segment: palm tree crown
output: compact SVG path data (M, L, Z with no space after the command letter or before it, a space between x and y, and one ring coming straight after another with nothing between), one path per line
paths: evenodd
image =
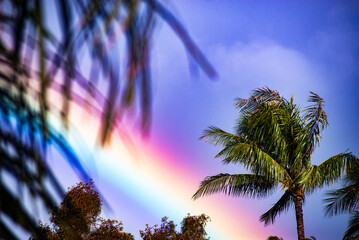
M240 163L251 173L245 174L220 174L205 178L201 183L200 187L194 195L194 199L210 194L220 192L230 195L238 196L265 197L272 193L274 189L279 187L285 192L276 203L259 218L266 224L273 223L277 215L294 205L296 214L298 239L305 240L302 205L305 195L312 192L339 179L344 172L351 167L354 157L348 152L338 154L317 165L311 165L311 156L316 146L320 143L321 133L328 124L326 114L323 109L325 101L312 91L308 101L312 104L302 111L293 103L293 97L289 101L280 96L278 92L265 87L253 91L249 99L236 99L235 107L240 110L241 116L235 127L235 134L226 132L214 126L210 126L201 138L215 145L220 145L224 148L215 156L223 159L223 163Z

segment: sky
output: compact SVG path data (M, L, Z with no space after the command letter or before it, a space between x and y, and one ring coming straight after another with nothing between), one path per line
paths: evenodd
M274 224L265 227L259 220L260 215L267 211L281 196L281 190L264 199L237 198L218 194L193 201L191 198L205 177L221 173L244 173L240 165L223 165L215 156L220 149L198 139L209 125L231 132L239 115L233 105L235 97L248 98L253 89L266 86L279 92L288 99L293 95L297 104L303 108L311 90L325 99L329 126L324 132L321 144L313 155L312 164L318 164L329 157L348 150L359 156L358 124L359 116L359 86L357 82L359 78L359 3L354 1L256 1L182 0L164 2L171 12L177 17L217 71L218 77L214 80L208 78L201 69L194 69L195 63L187 53L182 43L165 22L160 20L154 36L151 60L152 84L152 123L149 136L142 138L135 116L129 116L115 132L110 145L102 149L96 142L98 119L77 106L72 107L70 131L66 135L94 180L106 202L102 216L123 221L125 230L132 233L139 239L138 230L145 228L145 224L159 224L163 216L167 216L178 224L188 214L208 214L212 220L206 229L212 240L263 239L271 235L276 235L288 240L297 238L294 208L278 216ZM325 217L323 211L325 192L340 185L336 185L318 191L307 197L303 210L306 236L314 236L318 239L340 239L346 229L348 216ZM50 163L64 186L71 186L80 180L65 161L56 161L62 158L55 151L50 153Z

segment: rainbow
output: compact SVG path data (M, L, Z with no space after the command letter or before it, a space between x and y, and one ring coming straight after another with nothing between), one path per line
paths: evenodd
M189 153L182 153L174 146L168 146L168 137L164 134L153 134L147 138L141 137L137 129L133 128L129 130L124 127L115 131L110 144L103 149L96 145L99 122L97 118L73 104L70 120L72 124L69 130L68 138L75 150L81 154L91 152L83 156L84 164L90 173L112 211L105 210L105 216L123 221L126 231L133 233L138 239L138 230L143 229L147 223L151 226L155 224L160 224L160 220L163 216L167 216L178 224L187 213L196 214L204 213L210 216L211 220L206 229L210 239L226 239L230 240L239 239L265 239L270 235L276 235L281 236L279 228L275 225L266 228L258 221L260 214L256 211L259 200L251 201L241 198L236 198L219 195L211 196L193 201L191 198L202 179L214 171L205 166L201 167L189 163L196 161ZM64 178L63 174L69 174L68 171L57 168L60 178ZM71 186L77 181L72 178Z

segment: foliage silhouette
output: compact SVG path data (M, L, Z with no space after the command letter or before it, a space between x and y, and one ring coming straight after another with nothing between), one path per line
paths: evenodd
M119 126L123 117L129 109L137 109L140 116L142 130L145 134L150 127L151 105L150 52L157 19L165 21L173 30L181 40L190 54L209 77L214 77L216 73L180 23L158 0L57 0L53 1L37 0L20 1L16 0L0 0L0 152L1 156L0 167L0 237L8 239L17 239L16 235L3 215L27 231L32 232L36 231L36 223L27 205L20 201L22 194L31 193L32 202L40 201L49 209L55 206L52 192L60 196L64 193L46 161L47 150L53 146L63 153L83 180L90 178L64 137L49 123L49 114L61 119L64 127L68 127L70 110L73 103L80 106L102 120L99 130L99 141L102 145L109 141L114 128ZM9 183L5 184L4 176L18 186L19 191L12 191ZM118 49L119 41L126 45L122 53ZM81 70L85 64L89 65L89 72ZM100 88L104 81L106 88ZM117 50L121 58L114 54ZM124 65L122 73L118 70ZM45 182L50 183L46 188Z
M275 236L270 236L265 240L283 240L283 238Z
M344 178L342 179L343 187L339 189L328 192L329 197L325 199L326 204L325 209L326 215L330 216L343 213L352 213L349 221L348 228L344 234L343 239L359 239L359 159L357 159L352 170L346 174Z
M116 220L104 219L99 216L101 212L102 202L98 192L96 190L92 181L81 182L69 189L66 193L63 200L58 207L54 207L50 212L50 219L51 225L45 224L40 221L35 233L31 236L29 240L58 240L62 239L69 240L75 239L94 240L107 239L130 240L134 240L133 235L124 231L122 222ZM140 232L141 238L145 240L161 240L165 239L184 240L206 240L206 234L205 227L210 218L204 214L197 216L191 216L189 213L183 220L181 224L181 232L176 232L176 226L173 221L168 221L167 217L162 218L162 223L160 227L156 225L152 227L146 225L146 229Z
M182 240L207 240L210 238L206 238L206 234L205 227L210 218L204 214L197 216L191 216L189 213L183 220L181 224L181 231L179 232L176 231L176 226L173 221L168 221L168 217L162 218L162 222L161 226L156 225L150 228L149 225L146 225L146 230L140 231L140 235L143 240L161 240L165 239Z
M305 240L302 204L306 196L315 190L339 180L342 175L353 167L355 157L350 153L346 152L338 154L324 161L318 165L311 165L311 157L315 147L320 143L321 133L327 125L327 116L324 110L324 100L312 92L308 101L313 103L302 112L293 102L293 97L289 101L280 96L278 92L265 88L261 88L253 91L249 99L237 99L235 106L239 109L241 116L235 126L235 134L226 132L212 125L201 138L215 145L220 145L224 148L215 156L223 159L223 163L241 163L250 174L220 174L203 179L199 188L193 197L195 199L207 195L219 192L233 196L266 197L279 187L285 192L278 201L264 214L260 218L266 225L272 223L279 214L294 206L296 215L298 239Z
M76 239L86 239L90 240L105 239L134 240L133 235L122 231L123 229L122 222L109 219L105 220L99 217L101 212L102 202L98 192L94 188L93 182L90 181L85 183L81 182L69 189L59 207L56 207L50 211L50 219L52 226L44 224L40 221L40 225L37 230L37 234L31 235L30 240L40 240L47 239L52 240L63 239L67 240Z

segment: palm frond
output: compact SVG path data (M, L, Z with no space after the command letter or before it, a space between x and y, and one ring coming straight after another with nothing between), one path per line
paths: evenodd
M349 226L345 233L343 237L343 240L347 240L358 239L359 237L359 211L355 211L353 215L350 218L349 222Z
M1 236L3 239L12 240L18 240L18 237L14 235L14 234L8 226L1 221L0 222L0 230Z
M311 94L308 100L308 102L314 103L309 106L304 110L305 112L304 119L306 122L305 128L305 132L303 142L305 142L305 148L308 155L311 155L315 148L320 142L321 137L321 133L325 128L328 124L326 112L324 110L325 103L323 99L316 93L310 92Z
M223 145L223 146L232 144L245 139L237 135L226 132L219 128L214 126L210 126L207 130L204 131L204 135L200 137L200 141L204 139L205 141L215 145Z
M300 111L294 104L283 99L281 99L278 103L270 104L262 104L258 105L255 112L244 113L242 117L238 121L236 128L236 133L246 136L247 139L255 144L269 154L279 163L287 168L289 163L291 165L297 155L297 151L299 143L296 140L297 135L301 132L302 128L301 124Z
M89 177L72 148L50 124L46 125L48 130L45 138L40 114L35 108L31 107L22 92L8 91L0 84L0 156L1 160L0 169L0 176L6 175L8 180L10 179L15 182L18 188L17 194L8 190L2 178L0 208L0 212L16 223L25 230L35 233L37 224L31 213L33 212L28 212L21 199L23 192L29 193L31 200L42 203L45 208L50 209L54 207L56 202L54 199L55 194L61 196L64 192L58 181L51 170L46 161L46 153L47 147L56 145L57 149L64 154L65 157L83 179L88 179ZM4 232L9 231L14 233L11 228L7 228L7 224L0 217L0 225L4 228ZM10 240L11 235L7 234Z
M343 176L346 171L350 171L353 167L356 161L356 157L350 153L341 153L327 159L317 166L315 164L306 170L306 176L304 177L302 182L306 191L309 192L314 191L314 190L333 183L339 180L341 176Z
M38 0L33 3L12 1L6 2L10 9L14 9L9 15L7 11L0 11L0 22L8 26L0 31L8 36L13 46L1 41L0 56L10 60L16 76L21 65L25 62L24 67L29 71L35 64L33 56L38 56L37 66L38 74L31 78L39 81L40 91L38 97L42 119L44 124L49 106L48 89L52 87L52 83L59 73L63 75L62 101L63 99L61 112L65 125L67 120L72 98L73 85L76 75L75 73L82 61L80 53L86 50L91 56L91 66L100 66L100 69L93 67L88 82L96 86L99 79L112 78L108 82L108 91L106 98L111 104L105 105L103 111L103 123L100 130L100 135L103 144L110 137L116 121L120 118L129 106L139 106L143 132L148 130L150 124L151 104L150 53L157 15L169 25L182 41L188 52L210 78L214 78L217 73L191 38L183 26L169 10L161 3L156 0L128 1L100 1L56 0L58 22L61 28L60 34L61 38L55 37L50 26L45 24L43 0ZM119 60L110 56L110 51L117 51L115 42L123 39L127 40L127 48L124 52L126 67L123 75L118 72ZM52 49L56 49L52 59L46 60ZM123 92L119 92L119 82L123 82ZM138 99L139 105L134 104ZM127 38L120 38L121 34ZM47 125L43 124L44 130ZM84 88L85 92L90 90Z
M283 211L287 211L293 204L292 198L289 190L287 190L281 197L273 206L271 209L270 209L260 217L260 221L264 222L265 225L272 224L274 223L276 217L282 213Z
M244 99L240 98L236 98L234 106L238 109L243 113L248 112L254 112L255 110L261 103L278 102L278 104L281 104L282 99L278 92L272 90L267 87L263 88L258 88L254 90L250 98Z
M205 178L201 183L199 188L192 198L196 199L206 195L210 195L216 193L221 192L227 195L237 196L260 197L264 197L268 196L273 188L276 184L274 181L268 181L267 177L257 175L247 174L220 174Z
M196 45L180 22L175 18L171 12L162 5L159 1L155 0L143 0L148 2L155 12L161 16L169 25L182 41L186 48L192 56L202 68L209 77L214 78L217 76L217 73L209 62L200 50Z
M1 213L5 215L14 222L29 232L36 234L37 230L37 223L33 218L23 206L19 198L17 197L0 181L0 191L1 195L0 208ZM2 239L3 233L7 233L7 235L13 239L17 239L13 233L13 229L5 224L1 216L0 219L0 229L4 229L2 230L0 235Z
M99 131L101 144L108 142L115 127L119 125L124 114L132 107L138 110L143 133L149 129L151 117L151 98L150 55L157 17L165 21L181 39L187 51L210 78L215 78L216 72L177 19L157 0L122 1L118 0L109 1L97 0L58 0L49 2L44 0L24 1L5 0L1 4L0 17L0 154L2 158L0 165L0 175L4 173L11 176L16 183L31 193L34 201L42 200L47 208L51 208L52 198L45 182L55 189L52 193L62 194L63 191L51 170L46 163L46 151L49 146L55 146L65 157L81 178L88 179L86 171L68 142L57 133L48 122L49 113L60 116L65 127L69 126L68 119L72 103L94 111L101 120ZM16 222L23 221L25 230L33 231L32 219L26 221L27 214L19 214L14 209L12 219ZM90 73L79 71L83 66L83 53L90 55ZM0 232L6 234L8 239L13 238L11 229L7 229L0 216ZM45 6L55 4L54 16L45 17ZM60 93L61 101L55 103L49 96L52 89ZM56 26L56 15L60 28L60 32L53 32L53 21ZM116 48L119 42L127 44L123 52ZM22 201L13 201L14 206L21 210L23 206ZM0 201L0 214L6 214L6 206ZM108 82L99 87L99 80ZM121 73L119 66L126 66ZM24 221L18 216L24 216Z
M275 179L286 178L291 179L286 169L282 166L274 159L267 153L258 147L254 144L249 142L250 143L237 143L231 146L227 146L216 155L216 157L222 157L224 163L241 163L249 170L253 173L259 175L264 175L271 179L271 178Z
M333 190L327 193L328 198L324 199L324 202L327 203L325 207L325 214L328 215L340 214L346 212L351 212L359 209L359 163L357 159L354 165L355 167L348 172L342 180L343 186L341 189Z
M328 204L324 208L325 210L325 214L330 216L333 215L340 214L346 212L350 212L356 209L359 209L359 185L349 185L351 186L344 187L340 189L331 191L326 194L330 196L323 201Z

